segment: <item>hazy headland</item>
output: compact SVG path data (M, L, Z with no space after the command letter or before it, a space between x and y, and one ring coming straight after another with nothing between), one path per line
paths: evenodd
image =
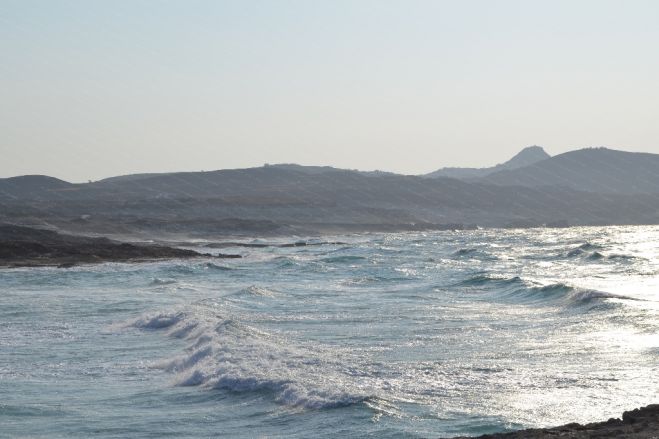
M131 239L216 239L228 236L304 236L327 233L472 229L478 227L558 227L588 225L659 224L659 155L618 151L604 148L581 149L550 157L541 147L528 147L507 162L484 169L444 168L427 175L402 175L386 172L365 172L321 166L271 165L256 168L193 172L125 175L87 183L71 183L49 176L29 175L0 179L0 222L51 229L74 234L89 234Z

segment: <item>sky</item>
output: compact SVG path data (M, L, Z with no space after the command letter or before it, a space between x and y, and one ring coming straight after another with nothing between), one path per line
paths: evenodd
M266 163L294 163L417 174L448 166L489 166L506 160L527 145L542 145L552 155L578 148L600 146L632 151L659 152L659 2L652 0L458 0L205 1L199 0L59 1L0 0L0 178L26 174L45 174L76 182L132 173L206 170L260 166Z

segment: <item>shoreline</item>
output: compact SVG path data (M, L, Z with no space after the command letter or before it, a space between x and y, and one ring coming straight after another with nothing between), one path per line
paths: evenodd
M79 265L93 264L111 262L146 262L166 259L215 258L242 258L237 254L221 254L216 255L163 245L150 245L121 242L102 237L91 237L63 234L50 230L38 229L12 225L0 225L0 268L41 267L51 267L68 268Z
M608 438L631 439L659 439L659 404L653 404L643 407L624 412L621 418L612 418L606 421L585 424L571 423L556 427L542 428L534 428L502 433L495 433L476 436L458 436L451 439L540 439L559 438L582 439Z

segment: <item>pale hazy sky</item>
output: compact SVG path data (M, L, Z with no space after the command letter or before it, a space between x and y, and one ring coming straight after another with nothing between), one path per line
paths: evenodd
M285 162L416 173L428 172L443 166L486 166L505 160L525 146L537 143L553 154L590 145L659 153L659 0L580 0L327 1L137 1L0 0L0 178L22 174L47 174L76 182L127 173L230 168Z

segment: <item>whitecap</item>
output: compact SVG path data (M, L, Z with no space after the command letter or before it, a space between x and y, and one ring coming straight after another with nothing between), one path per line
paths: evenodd
M146 330L165 330L168 335L185 339L190 343L184 353L174 358L158 362L155 366L174 373L174 384L180 386L198 386L210 389L220 389L236 392L264 392L272 395L273 399L280 404L307 409L318 409L338 407L364 402L373 397L373 392L357 382L354 376L354 365L344 352L318 346L297 345L286 339L254 328L230 316L221 317L199 307L191 310L146 314L130 322L130 326ZM369 377L361 376L362 380L368 381Z

